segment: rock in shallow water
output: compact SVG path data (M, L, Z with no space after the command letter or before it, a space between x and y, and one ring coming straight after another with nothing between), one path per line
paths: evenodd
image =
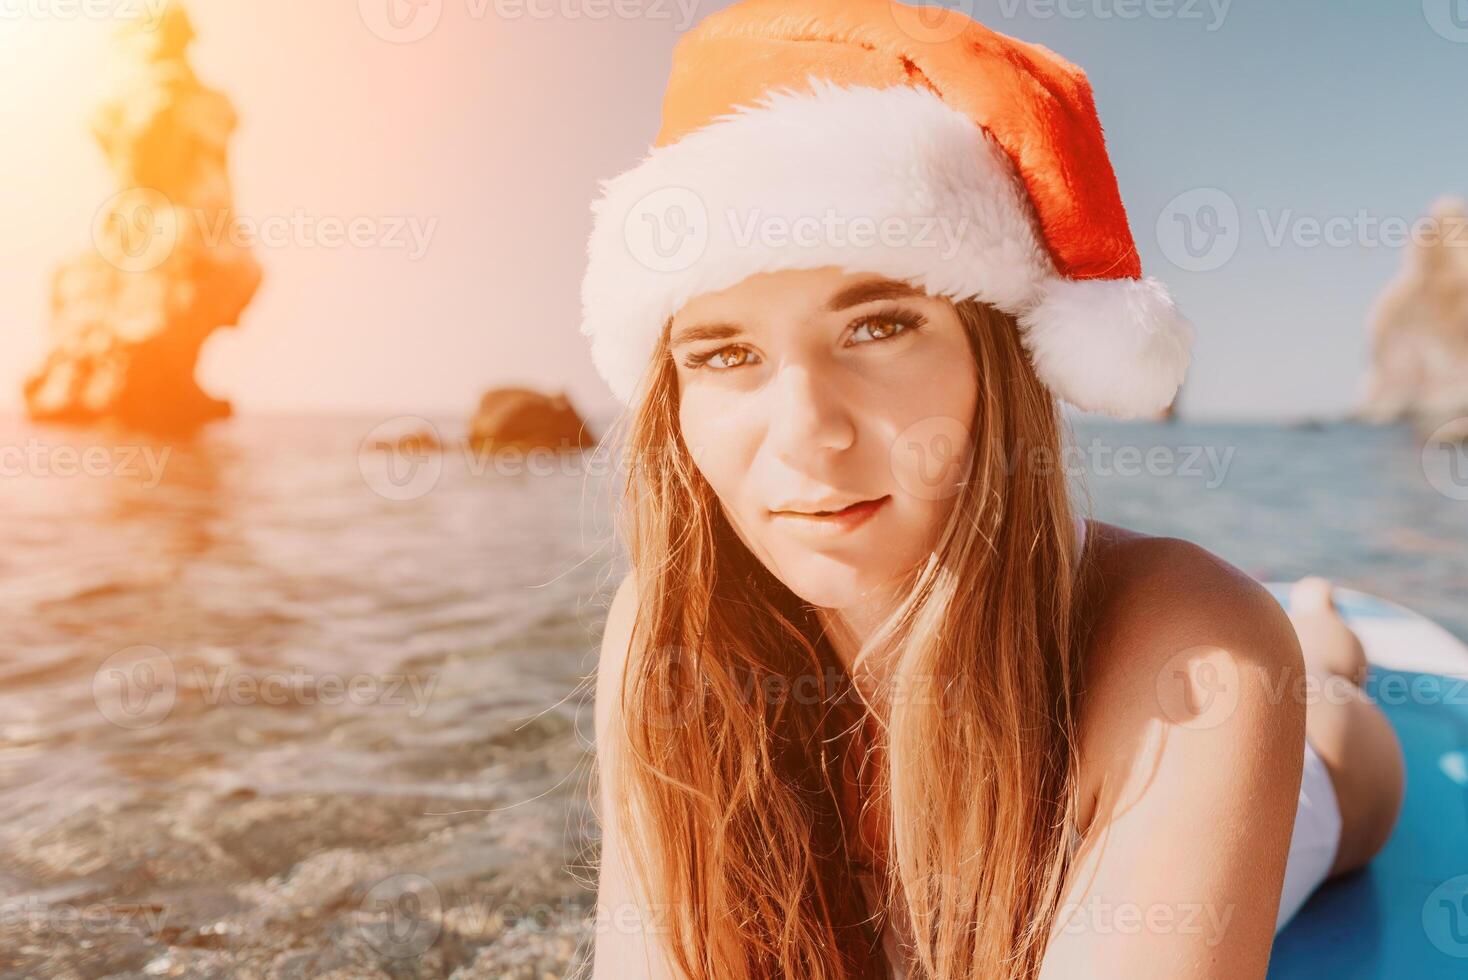
M574 453L591 446L594 442L583 421L564 394L548 395L530 389L509 387L490 390L482 397L478 410L470 423L469 444L476 452L493 451L506 448L531 449L541 448Z
M1436 429L1442 439L1468 439L1468 316L1468 213L1462 200L1444 197L1434 204L1428 217L1414 224L1414 231L1403 268L1379 298L1372 314L1373 362L1360 415L1367 421L1384 422L1411 419L1424 429Z
M261 269L246 246L229 233L236 225L227 166L227 144L237 119L229 99L198 81L186 55L194 33L182 5L172 0L146 15L123 23L116 40L121 69L111 97L97 111L92 127L119 189L98 211L91 230L95 249L63 264L52 278L49 353L24 387L27 410L33 419L74 423L114 421L126 427L157 432L186 432L231 412L229 403L204 393L193 376L201 347L214 330L235 324L261 282Z

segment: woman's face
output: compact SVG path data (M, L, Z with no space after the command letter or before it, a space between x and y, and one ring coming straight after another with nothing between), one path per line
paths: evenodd
M947 300L883 277L827 267L756 274L729 288L694 297L673 318L669 340L680 391L680 428L686 446L745 544L794 593L813 605L840 611L874 597L929 556L969 462L970 426L977 399L977 369L958 313Z

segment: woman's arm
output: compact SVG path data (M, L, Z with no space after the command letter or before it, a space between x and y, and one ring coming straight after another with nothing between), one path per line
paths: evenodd
M1305 704L1300 695L1304 666L1295 632L1279 605L1252 579L1202 549L1175 539L1148 538L1122 542L1108 562L1113 568L1091 640L1081 722L1082 785L1094 788L1096 807L1074 865L1041 974L1042 979L1080 977L1166 978L1170 980L1262 980L1266 973L1300 786L1304 750Z
M620 722L620 691L637 604L635 581L630 573L619 586L610 608L601 646L594 710L600 788L601 850L598 890L593 980L674 980L678 975L668 966L656 929L665 928L666 916L652 915L644 898L635 889L622 848L624 842L618 827L617 813L612 806L616 759L609 749Z

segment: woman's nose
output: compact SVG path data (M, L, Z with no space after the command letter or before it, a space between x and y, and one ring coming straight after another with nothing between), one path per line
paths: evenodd
M767 438L781 459L793 465L799 465L814 453L847 449L855 439L855 426L839 392L834 385L822 381L822 376L805 365L787 364L781 366L773 382L765 388L769 396Z

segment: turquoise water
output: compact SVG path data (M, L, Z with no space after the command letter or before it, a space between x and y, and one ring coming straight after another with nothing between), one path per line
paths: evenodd
M1468 750L1468 702L1459 690L1452 703L1414 703L1410 698L1379 700L1402 743L1407 765L1404 807L1388 843L1368 866L1324 883L1277 937L1270 970L1272 980L1303 980L1320 977L1384 980L1403 976L1419 980L1447 980L1468 976L1468 779L1462 767ZM1374 669L1373 689L1408 690L1423 675Z
M1367 866L1323 883L1276 939L1269 972L1273 980L1301 980L1320 976L1358 978L1456 978L1468 974L1468 678L1461 673L1464 650L1447 655L1460 666L1443 665L1454 677L1372 667L1366 688L1389 719L1402 745L1406 764L1405 795L1402 809L1387 843ZM1376 644L1403 643L1414 634L1415 613L1370 596L1344 592L1336 598L1342 613L1366 637L1368 656ZM1288 589L1275 585L1276 597L1289 608ZM1421 653L1402 649L1382 653Z
M238 419L189 442L157 443L0 423L5 504L0 510L0 596L7 618L0 658L0 907L0 976L155 974L203 978L236 972L514 978L564 974L586 958L595 833L586 804L591 722L588 679L614 573L606 458L485 465L457 450L397 460L361 447L384 432L382 419ZM1071 458L1102 520L1194 540L1263 580L1317 573L1412 606L1468 639L1468 508L1447 458L1428 460L1405 428L1081 424ZM440 420L439 436L451 443L463 427Z
M1246 425L1128 423L1077 426L1075 444L1086 448L1094 440L1114 451L1127 446L1177 461L1173 468L1132 466L1121 471L1101 453L1082 454L1081 461L1096 460L1087 475L1098 518L1144 531L1187 538L1207 548L1261 580L1292 580L1306 574L1321 574L1347 586L1395 600L1441 623L1457 636L1468 641L1468 467L1442 447L1426 451L1409 428L1339 424L1297 429Z

